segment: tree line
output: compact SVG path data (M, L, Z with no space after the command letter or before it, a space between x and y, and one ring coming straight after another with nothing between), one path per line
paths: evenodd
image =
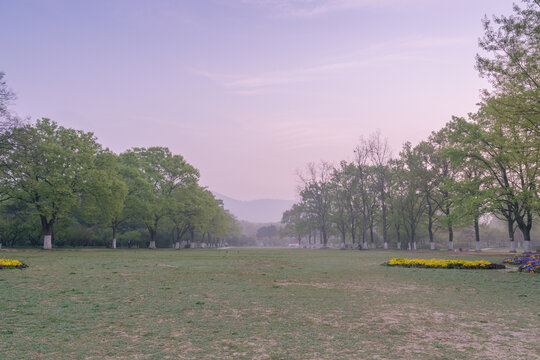
M453 249L455 226L473 224L475 230L476 250L480 249L479 219L486 214L506 221L510 248L515 251L514 234L517 228L523 235L525 251L530 251L531 229L540 212L539 188L540 178L540 0L523 0L522 6L514 5L513 15L483 19L484 35L478 43L482 53L476 56L476 67L480 75L490 81L492 89L482 91L477 111L465 117L455 117L443 127L415 146L407 142L396 157L392 156L387 141L378 133L360 141L354 150L354 162L342 161L336 166L326 162L308 164L306 171L300 173L299 202L283 214L283 220L288 234L314 243L317 235L322 246L326 246L330 235L339 236L343 247L349 243L359 248L374 247L379 237L385 250L391 242L398 248L415 249L420 228L428 234L431 249L435 249L434 238L435 228L445 227L448 237L448 248Z
M61 226L64 237L68 237L69 229L76 229L76 233L69 245L103 245L103 231L109 232L107 244L116 249L118 232L126 233L127 244L137 246L147 243L149 248L155 248L159 232L167 235L162 244L190 247L193 242L216 246L222 244L227 238L238 234L239 226L236 220L213 195L209 190L199 185L199 171L178 154L173 154L167 147L134 148L117 155L100 144L92 133L63 127L48 119L41 119L32 124L22 121L8 111L8 105L16 98L3 81L4 74L0 72L0 244L13 245L38 245L37 234L42 235L44 249L51 249L56 233L57 224ZM86 232L98 232L98 240L82 243L78 240ZM147 242L141 239L143 229L147 234Z

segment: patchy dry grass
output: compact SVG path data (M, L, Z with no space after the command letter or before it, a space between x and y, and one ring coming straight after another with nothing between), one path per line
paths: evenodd
M31 265L27 270L5 270L0 272L0 358L5 359L439 359L489 358L494 359L539 359L540 303L540 276L495 270L460 270L395 268L379 266L383 262L397 256L434 257L430 252L357 251L286 249L239 249L219 250L203 249L198 250L100 250L10 251L9 255ZM460 254L461 258L501 261L504 254ZM437 257L452 258L454 254L437 251Z

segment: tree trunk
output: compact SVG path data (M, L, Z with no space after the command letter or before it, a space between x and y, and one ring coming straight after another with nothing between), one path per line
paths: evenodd
M362 242L365 243L367 239L367 227L366 223L367 223L366 217L367 216L363 215L362 233ZM365 209L364 210L365 212Z
M49 221L47 221L46 217L40 215L40 217L42 225L43 237L44 235L43 249L47 250L51 250L52 248L52 237L54 221L54 217Z
M180 242L181 238L179 226L177 225L175 226L176 232L176 237L174 245L175 250L180 248Z
M410 243L411 241L413 245L413 249L416 250L416 226L412 226L411 224L411 236Z
M453 250L453 230L452 225L449 221L448 226L448 230L449 234L448 235L449 245L448 249L451 250Z
M369 232L370 230L370 242L371 246L369 247L373 248L375 247L374 245L374 241L373 224L373 219L370 219Z
M190 228L190 237L188 241L188 247L191 248L192 248L192 243L193 245L195 240L194 235L194 229L192 228Z
M514 221L510 214L510 217L507 218L507 227L510 245L510 252L516 252L515 244L514 240Z
M116 249L116 236L117 228L116 223L113 222L113 231L112 248L115 249Z
M474 219L475 237L475 247L476 251L480 251L480 240L479 225L479 221L477 215Z
M531 241L530 233L532 226L532 222L533 218L531 210L526 210L523 215L516 213L514 218L517 223L519 228L522 233L523 237L523 244L524 252L526 253L530 252L530 239Z
M322 228L321 226L321 231L320 238L322 245L323 248L326 248L327 246L328 237L327 235L326 228L324 225Z
M527 253L531 251L531 247L530 242L531 244L530 233L530 227L525 227L527 228L522 229L524 240L523 245L524 243L524 252Z
M387 218L386 207L385 196L384 187L382 188L381 197L382 212L383 232L383 242L386 244L388 240L387 229Z
M434 239L433 228L432 211L432 207L430 202L428 200L428 229L430 244L430 248L431 250L435 250Z
M156 236L156 232L155 230L150 228L149 230L151 238L148 248L151 249L156 249L156 242L155 240Z
M353 249L356 241L356 228L354 224L354 222L352 222L351 225L351 234ZM351 221L353 221L352 219Z
M51 250L52 248L52 235L44 235L44 242L43 249L47 250Z

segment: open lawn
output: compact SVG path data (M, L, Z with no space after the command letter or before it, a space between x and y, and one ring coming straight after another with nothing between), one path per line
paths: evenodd
M393 257L485 259L500 262L505 255L493 253L469 253L376 251L283 249L203 249L199 250L38 250L0 251L0 257L20 259L31 267L23 270L0 270L0 359L366 359L540 359L540 276L504 270L457 270L392 268L379 265Z

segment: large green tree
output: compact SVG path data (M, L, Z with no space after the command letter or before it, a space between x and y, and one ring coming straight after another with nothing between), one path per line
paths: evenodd
M530 235L534 216L539 214L539 201L540 115L540 0L523 0L521 5L514 5L513 15L483 19L484 35L479 43L482 53L477 55L476 64L479 73L490 81L492 88L483 92L483 101L477 113L470 115L470 121L458 118L455 122L453 136L453 150L480 173L485 174L478 186L484 194L492 212L500 214L507 220L511 249L515 249L513 233L515 222L523 234L526 251L530 246Z
M407 142L400 153L400 158L396 163L395 171L396 181L398 185L400 196L398 196L399 206L399 210L401 214L403 227L407 236L408 246L408 250L416 250L416 239L420 222L424 215L426 210L426 198L423 189L423 182L421 178L422 170L423 166L422 161L422 156L419 154L417 146L413 148L411 144Z
M141 221L143 221L148 230L150 237L149 248L156 248L156 240L159 223L162 219L168 215L169 208L169 204L175 191L182 187L189 186L197 183L199 176L199 171L186 162L181 155L172 154L168 148L164 147L152 147L148 148L135 148L127 151L121 154L121 161L124 165L132 167L138 170L142 175L145 185L140 189L145 192L140 195L139 209L137 214Z
M459 173L460 163L452 162L444 150L450 146L450 129L448 125L441 129L432 133L427 141L421 142L416 148L416 152L420 155L422 161L417 170L424 186L428 213L428 227L432 227L431 220L434 214L439 214L438 219L442 224L446 226L448 233L448 249L453 250L454 230L454 226L457 219L454 215L454 204L453 193L451 190L451 184ZM432 206L435 205L435 211L434 213ZM430 242L432 239L432 234L430 234Z
M540 205L538 180L540 176L540 152L538 146L539 139L534 132L521 126L519 122L509 121L509 115L502 117L490 111L489 105L485 105L467 121L461 118L457 118L455 124L453 151L464 160L469 162L485 173L479 186L483 188L484 199L489 205L491 210L504 216L507 220L511 249L515 249L513 238L513 223L516 222L523 235L527 251L530 247L530 233L533 223L534 213L538 214Z
M28 125L8 130L6 137L9 146L0 155L0 186L3 192L9 197L25 203L34 208L41 222L44 239L43 248L52 249L52 237L55 223L60 217L69 213L81 204L81 197L93 190L91 185L95 182L88 180L94 178L100 169L100 164L96 162L97 155L102 151L93 134L62 127L47 119L37 120L36 125Z
M376 194L378 206L380 209L381 226L384 250L388 248L388 220L389 192L390 181L389 164L391 157L391 151L387 139L382 139L380 132L375 133L368 139L370 159L373 167L373 187Z
M296 238L300 247L302 243L302 237L309 235L310 229L310 225L308 217L301 204L294 204L291 209L288 210L283 213L281 222L284 226L281 231L279 235L290 236Z
M300 195L305 210L309 217L314 219L320 238L322 246L327 247L329 237L331 229L331 176L332 166L326 162L322 162L317 166L312 163L308 165L306 174L299 175L303 186L300 191Z
M540 34L540 0L522 0L521 5L514 5L513 14L509 16L494 16L491 20L486 17L483 21L484 35L479 42L481 53L476 56L476 66L481 76L486 78L490 81L492 88L483 92L484 101L496 112L506 114L512 117L512 121L518 122L520 126L540 135Z

